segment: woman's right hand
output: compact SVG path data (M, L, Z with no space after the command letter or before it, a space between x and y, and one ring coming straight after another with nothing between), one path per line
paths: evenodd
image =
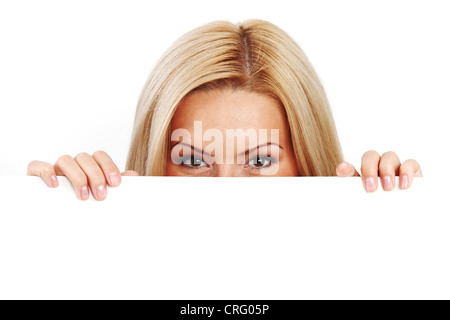
M64 155L59 158L53 167L50 163L36 160L30 162L27 171L27 175L32 176L39 176L45 181L48 186L53 188L58 186L57 175L62 176L66 176L72 183L78 198L81 200L87 200L89 197L89 186L95 199L100 200L106 199L107 193L107 189L106 184L112 187L119 186L121 182L121 176L138 176L139 174L135 171L129 170L122 173L121 172L106 152L102 151L97 151L91 156L87 153L80 153L74 159L69 155Z

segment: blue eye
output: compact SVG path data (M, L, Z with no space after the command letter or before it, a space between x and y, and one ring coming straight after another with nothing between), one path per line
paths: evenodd
M202 159L201 157L191 156L186 156L181 159L181 163L180 164L187 167L194 168L203 167L208 166Z
M268 167L276 160L269 156L258 156L249 160L249 161L248 165L250 166L258 169Z

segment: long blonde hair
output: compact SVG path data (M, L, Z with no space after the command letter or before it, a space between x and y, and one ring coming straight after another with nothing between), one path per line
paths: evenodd
M168 153L171 119L177 107L185 96L199 90L213 90L226 87L239 88L271 96L284 107L289 125L293 147L300 176L335 176L335 166L343 160L340 144L332 115L324 89L310 62L302 50L288 34L273 24L263 20L252 19L236 24L226 21L214 21L190 31L177 40L165 53L159 61L147 80L140 96L136 111L131 143L125 170L135 170L141 175L164 175Z

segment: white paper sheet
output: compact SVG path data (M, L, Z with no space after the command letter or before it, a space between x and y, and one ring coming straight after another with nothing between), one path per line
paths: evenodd
M0 177L0 299L354 299L450 298L449 218L447 210L436 202L443 197L423 178L416 178L410 190L378 191L371 195L364 191L360 178L314 177L278 178L193 178L171 177L123 177L122 186L108 189L108 198L103 202L91 198L84 202L77 199L70 183L65 177L59 177L60 187L50 190L39 177Z

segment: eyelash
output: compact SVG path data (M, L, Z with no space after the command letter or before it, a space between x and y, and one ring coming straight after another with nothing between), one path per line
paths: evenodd
M272 158L272 157L268 155L266 156L257 156L250 159L249 159L248 163L246 163L245 167L250 167L253 169L260 170L269 167L274 163L276 163L276 159ZM252 166L251 167L250 162L254 160L257 161L257 159L260 159L269 161L269 164L260 167Z
M196 169L194 170L200 169L205 167L209 167L209 165L205 163L201 157L193 156L194 155L189 155L181 158L180 161L181 161L179 165L182 166L192 169ZM192 163L193 160L197 160L199 159L205 164L204 166L200 165L196 166L197 165L187 164L184 162L189 161Z
M277 162L277 160L268 155L269 156L257 156L250 159L249 160L245 165L245 167L249 167L252 169L260 170L271 166L272 164ZM205 163L201 157L188 155L181 158L180 161L182 162L178 165L183 166L188 168L197 170L205 167L209 167L209 165ZM259 167L249 164L253 161L257 161L257 159L268 160L270 164ZM198 166L190 164L187 164L186 161L190 161L191 163L196 160L200 160L199 159L206 165L198 165Z

